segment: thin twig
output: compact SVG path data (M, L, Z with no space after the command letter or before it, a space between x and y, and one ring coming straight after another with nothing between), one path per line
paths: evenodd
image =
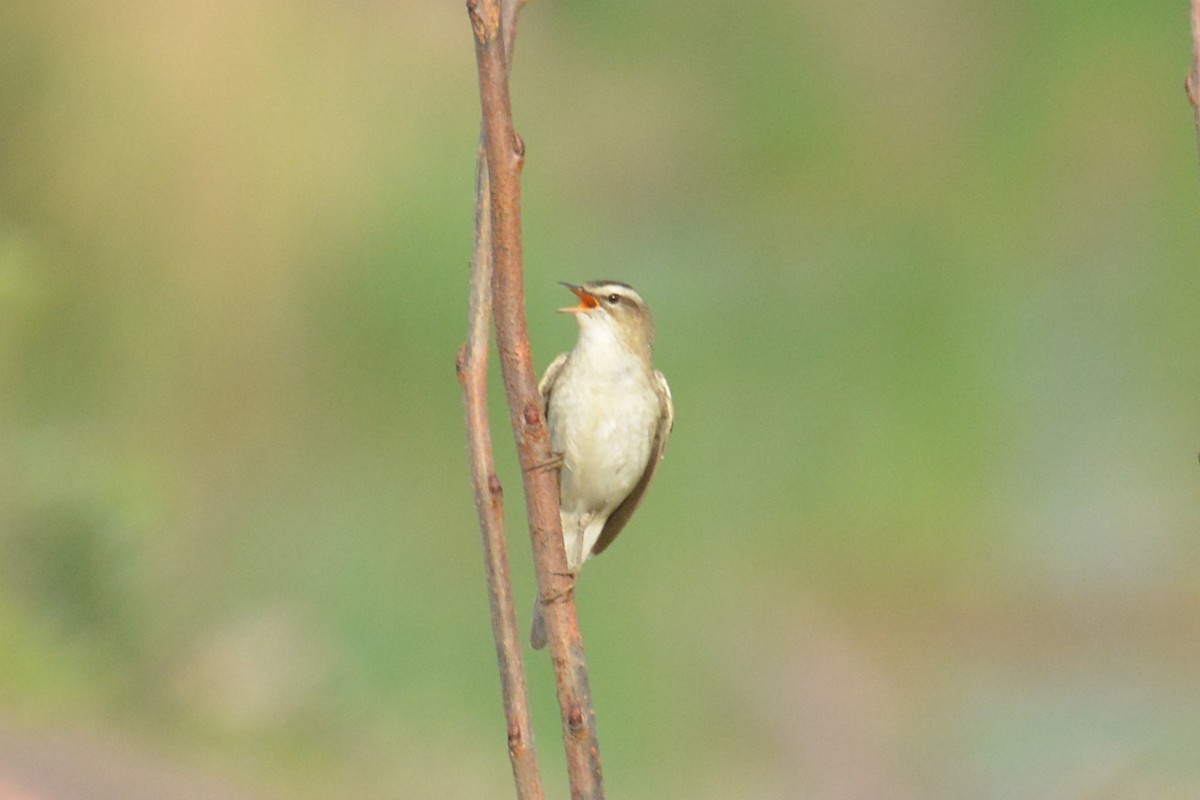
M519 459L523 472L526 503L540 596L544 599L549 645L556 675L572 799L597 800L604 797L597 735L586 663L564 550L559 513L557 475L543 466L551 462L551 450L529 344L524 303L520 203L520 176L525 149L513 126L507 76L506 47L500 32L500 0L468 0L467 6L474 32L484 124L484 138L489 174L494 262L493 291L497 344Z
M522 640L513 596L504 526L502 485L495 471L487 402L488 356L491 316L491 241L487 175L481 147L477 176L476 241L472 267L468 341L459 354L458 372L464 392L472 477L482 536L493 629L507 725L508 746L518 800L540 800L544 797L533 740L533 729L521 645Z
M502 487L495 470L488 409L488 355L492 310L493 249L489 181L482 132L477 161L475 235L471 272L468 339L459 354L458 373L464 393L472 477L481 531L494 637L506 719L509 754L518 800L543 800L544 794L537 762L520 629L515 610L504 524ZM509 43L507 64L511 67L511 44L515 35L517 3L511 3L513 11L503 16L504 40Z

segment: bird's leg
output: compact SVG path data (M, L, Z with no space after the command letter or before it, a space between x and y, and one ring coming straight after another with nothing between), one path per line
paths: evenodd
M532 472L550 470L558 470L562 468L564 464L564 455L560 452L552 452L550 458L546 461L530 466L527 471Z
M560 601L569 595L574 591L575 585L579 570L576 569L565 572L552 572L553 575L560 577L568 578L569 582L566 588L552 594L542 597L542 603L548 604Z

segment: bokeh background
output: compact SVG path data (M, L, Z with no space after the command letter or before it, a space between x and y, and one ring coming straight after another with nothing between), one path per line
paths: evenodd
M770 1L736 6L535 0L523 13L514 77L515 118L529 150L524 180L529 321L540 367L575 341L559 280L624 279L644 292L659 319L657 362L672 381L679 421L653 492L617 546L590 565L579 590L609 794L621 798L979 799L1200 797L1200 371L1200 167L1182 82L1191 56L1185 3ZM464 335L479 108L470 28L461 2L58 2L0 8L0 781L53 796L135 796L139 776L160 780L158 795L275 798L501 798L513 795L453 359ZM517 471L498 389L494 417L523 619L534 592ZM550 663L540 655L530 662L539 748L551 797L566 794Z

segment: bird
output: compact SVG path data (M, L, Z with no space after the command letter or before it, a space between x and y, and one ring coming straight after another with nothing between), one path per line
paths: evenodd
M573 582L586 560L608 548L639 506L665 452L667 441L674 424L675 410L669 386L663 374L653 367L654 320L644 299L628 284L612 280L599 280L578 285L563 283L580 301L579 305L558 310L575 316L580 332L574 349L554 359L538 384L555 462L559 470L560 513L567 562ZM536 599L530 641L534 649L541 649L547 642L541 595Z

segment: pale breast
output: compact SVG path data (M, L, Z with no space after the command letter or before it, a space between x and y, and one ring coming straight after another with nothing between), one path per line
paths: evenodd
M562 504L565 510L609 512L625 498L645 470L661 408L650 377L639 363L603 370L586 369L580 364L567 364L551 398L549 412L552 446L565 457L562 478Z

